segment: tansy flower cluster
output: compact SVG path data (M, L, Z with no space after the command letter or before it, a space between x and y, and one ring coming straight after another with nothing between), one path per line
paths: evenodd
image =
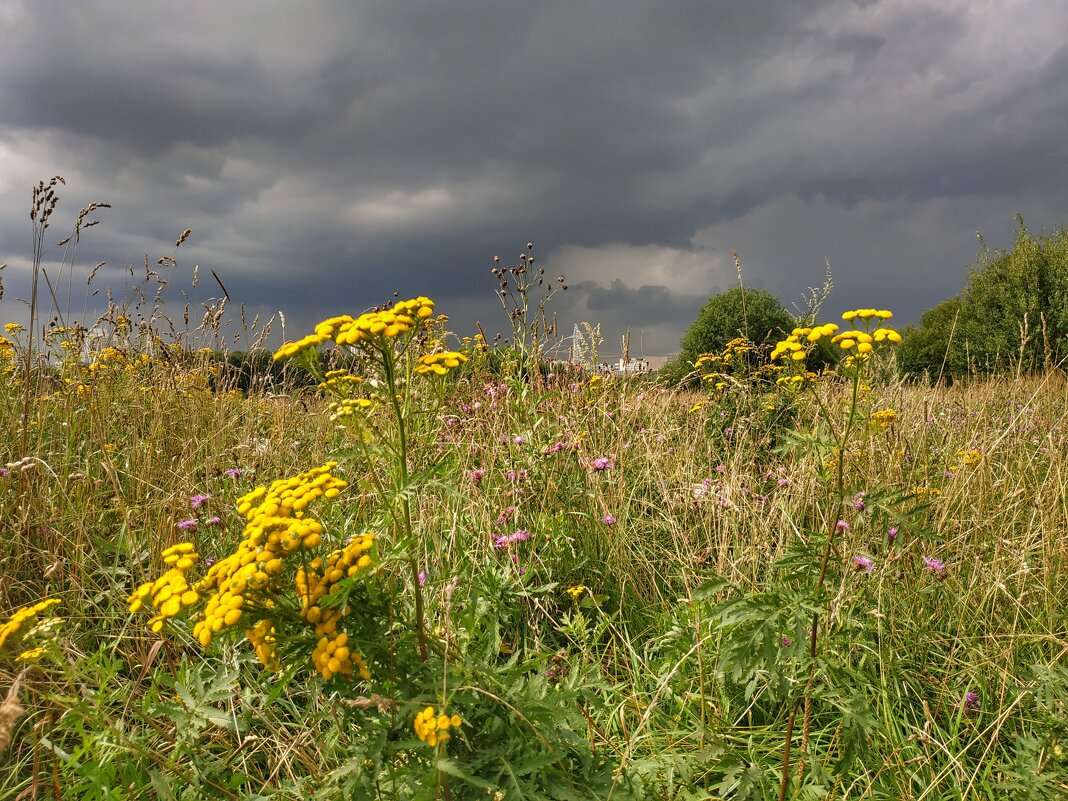
M846 321L851 321L855 319L867 320L876 319L889 319L893 317L893 313L888 309L878 310L871 308L859 309L843 312L842 319Z
M26 623L33 620L42 613L47 611L60 603L59 599L47 599L42 601L20 608L10 615L6 622L0 625L0 650L4 647L9 638L13 640Z
M720 353L702 353L693 364L694 370L705 385L711 385L718 389L725 389L728 385L728 375L719 369L730 371L735 366L741 363L735 356L749 353L754 349L752 343L744 337L738 337L728 341Z
M891 408L876 411L871 414L871 422L884 428L891 426L897 421L897 414L895 410Z
M241 620L246 603L250 600L270 600L273 579L283 570L286 557L299 549L312 549L320 544L323 527L317 520L305 516L305 507L320 497L335 498L348 483L330 474L337 462L330 462L290 478L273 482L270 488L258 487L237 500L238 512L247 519L241 542L233 553L213 564L196 589L210 592L203 618L194 625L193 634L205 648L217 633Z
M324 377L324 381L319 384L319 389L326 390L343 397L348 397L361 381L359 377L344 369L328 371Z
M306 516L305 511L310 503L321 497L334 498L348 484L330 474L336 462L330 462L290 478L276 481L268 488L260 486L237 500L238 511L247 521L240 541L234 552L211 565L201 581L189 584L185 575L199 559L192 543L180 543L162 551L163 561L170 568L159 578L140 586L128 599L131 612L137 612L148 602L158 613L148 622L153 631L159 632L167 619L174 617L185 608L208 598L202 616L194 625L193 634L203 647L209 646L215 635L241 621L247 609L254 606L260 610L273 609L276 578L283 570L286 558L298 550L315 548L320 544L323 527L317 520ZM268 668L277 664L274 654L275 634L273 620L260 620L246 633L261 662Z
M13 342L6 337L0 336L0 360L10 362L15 360L15 351Z
M399 301L388 311L367 312L354 319L349 315L331 317L316 325L314 332L297 341L286 343L274 354L273 359L277 361L295 356L307 350L317 348L324 343L332 341L339 345L357 345L363 342L381 341L397 337L412 330L422 321L433 315L434 302L428 298L421 296L414 299Z
M358 411L369 409L373 404L371 400L364 398L344 398L346 399L331 403L329 407L329 418L331 421L344 420L344 418L350 417Z
M455 729L462 725L462 719L457 715L448 716L444 714L444 709L440 715L435 713L434 708L429 706L416 715L413 726L418 738L433 748L451 738L448 732L450 728Z
M312 655L316 668L326 681L336 675L351 676L356 668L365 680L370 680L370 675L362 656L347 646L347 634L337 632L337 624L349 609L323 609L319 602L332 592L336 584L346 578L351 578L372 564L370 553L374 543L375 535L366 531L363 535L353 538L344 549L332 551L326 559L316 558L306 568L300 567L296 574L296 589L302 603L301 616L315 627L315 633L319 638Z
M246 632L246 636L253 648L258 660L268 670L276 672L281 668L277 655L277 638L274 622L268 618L262 618L251 629Z
M711 368L724 363L723 357L717 354L706 353L700 355L697 360L693 363L694 370L700 378L701 382L707 385L713 385L717 389L723 389L728 385L723 379L727 376Z
M283 344L273 355L273 360L277 361L295 356L307 350L314 349L326 342L330 341L330 337L313 333L306 336L299 340Z
M874 343L879 343L885 341L896 343L901 341L901 335L894 330L887 328L878 328L872 333L856 330L843 331L831 340L844 350L849 350L855 347L857 353L865 355L871 353L874 347Z
M354 345L377 338L392 339L410 331L417 326L419 320L425 320L433 315L434 302L427 297L421 296L417 298L398 302L388 311L365 313L354 321L340 323L337 332L333 337L338 345Z
M795 327L787 338L778 342L770 355L770 359L774 361L788 354L793 361L803 361L806 357L806 345L811 345L823 338L833 335L840 328L837 324L830 323L812 327Z
M791 390L797 390L807 383L818 380L819 376L815 373L810 371L786 376L781 376L776 379L776 384Z
M86 368L89 372L93 373L108 369L113 367L120 368L124 367L128 361L126 355L120 350L112 346L107 346L99 352L92 362L89 363ZM142 354L147 359L147 354Z
M188 584L185 574L195 563L199 557L191 543L181 542L162 551L163 562L171 568L155 580L143 583L127 599L130 612L135 613L142 609L147 600L157 613L149 620L148 625L153 632L159 633L163 628L165 621L178 615L183 607L195 605L200 599L199 593Z
M467 361L467 357L461 353L453 351L446 351L437 353L427 354L420 357L414 371L418 374L433 374L443 376L447 374L449 370L457 368L463 363Z
M856 325L858 321L864 325L865 330L853 329L841 332L831 340L843 350L854 352L846 361L846 366L851 366L857 359L867 359L877 344L882 342L899 343L902 338L896 330L890 328L882 327L870 330L873 321L889 319L894 315L889 310L865 309L858 309L844 312L841 319Z

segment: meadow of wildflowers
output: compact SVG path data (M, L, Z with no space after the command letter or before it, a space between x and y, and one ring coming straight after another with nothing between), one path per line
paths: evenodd
M541 279L530 250L516 268L493 267L513 331L509 348L452 334L433 299L421 296L330 318L272 353L276 363L313 381L237 391L219 349L149 331L130 336L134 308L117 306L103 319L119 343L84 356L84 327L50 326L42 337L9 325L0 343L0 798L321 799L713 799L820 798L929 799L1068 797L1068 543L1068 384L1059 372L930 388L894 378L895 332L888 309L854 309L826 322L805 320L769 353L741 340L695 361L700 389L679 390L645 377L607 380L540 364L551 329L531 298ZM811 352L829 345L838 355L834 369L817 369Z

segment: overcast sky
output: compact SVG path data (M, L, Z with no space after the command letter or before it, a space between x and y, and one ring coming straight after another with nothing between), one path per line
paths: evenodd
M190 0L181 3L0 0L0 262L5 262L3 313L13 319L28 291L30 187L56 174L66 177L50 244L65 236L79 208L96 199L112 203L75 253L74 312L82 312L88 269L106 260L92 285L121 291L131 265L175 255L168 292L173 304L220 294L205 272L216 270L234 301L255 312L285 311L291 339L323 316L361 311L392 296L430 294L463 335L479 320L490 334L507 327L489 270L497 253L510 264L531 240L539 263L571 286L552 303L567 334L575 321L600 323L611 353L623 328L633 329L632 352L670 354L708 295L736 284L731 252L739 252L747 285L770 289L788 306L823 279L828 259L836 282L828 313L866 304L894 308L902 324L959 290L978 249L977 230L995 247L1011 248L1018 212L1035 231L1068 222L1068 4L1063 0L769 0L632 2L628 0L297 2ZM187 226L193 233L176 253L173 242ZM47 253L54 278L62 248ZM200 265L202 282L191 289L192 266Z

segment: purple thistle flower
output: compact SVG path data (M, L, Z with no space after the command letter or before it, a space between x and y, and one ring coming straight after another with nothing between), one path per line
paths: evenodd
M598 472L605 471L613 468L613 463L609 458L601 456L596 458L591 461L590 466L591 469Z
M5 478L10 478L10 471L6 467L0 466L0 477Z
M236 479L242 476L244 472L244 470L240 468L230 468L223 471L223 475L231 478Z
M968 691L965 696L963 706L965 711L978 711L980 704L980 697L978 693L974 691Z
M548 455L555 454L567 449L574 449L578 447L578 442L569 442L559 441L545 449L544 453Z
M898 527L895 526L890 528L887 533L887 537L890 542L893 542L896 538L898 534Z
M177 523L177 528L184 530L195 530L198 525L198 520L194 518L195 519L188 519Z
M601 519L603 524L610 526L614 525L616 523L616 519L613 515L609 514L605 514Z
M190 497L190 502L191 506L194 510L198 509L212 497L208 494L197 494Z
M205 566L209 568L214 565L216 560L212 557L206 557L204 561Z
M923 556L925 568L935 574L936 577L940 578L944 577L945 566L943 562L936 558L928 556Z
M861 555L855 555L851 558L854 565L854 570L858 572L862 571L871 574L874 570L874 563L872 559Z
M792 644L792 640L789 636L783 635L780 640L782 647L788 647Z
M524 541L528 539L530 535L527 530L519 529L511 534L501 535L494 538L494 545L498 548L506 548L514 543Z
M214 516L205 521L205 525L214 526L222 524L222 518L218 516Z
M469 476L471 480L474 484L479 484L484 476L486 472L485 468L479 467L474 469L470 472Z
M420 587L424 586L427 578L425 570L420 570L418 573L418 582Z
M844 520L838 520L836 524L836 530L843 532L848 532L852 530L852 528L850 524Z
M866 506L864 498L865 494L864 492L858 492L853 497L852 508L859 512L863 512L865 510Z

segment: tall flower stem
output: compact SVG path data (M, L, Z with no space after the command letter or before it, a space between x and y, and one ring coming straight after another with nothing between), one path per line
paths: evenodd
M395 492L400 496L401 512L399 519L395 511L391 512L396 526L400 527L408 540L412 541L413 530L410 503L407 490L409 480L406 415L398 397L396 382L396 366L393 354L384 348L381 353L388 392L392 409L397 422L397 434L398 438ZM422 591L419 580L419 568L417 560L413 552L408 558L410 576L415 602L416 630L420 657L425 663L428 659L428 652ZM392 501L389 508L394 509Z
M857 363L852 379L849 414L844 427L837 441L835 493L830 505L835 509L828 519L829 529L821 560L820 570L815 587L815 595L819 596L823 589L831 555L839 529L838 523L844 512L844 468L846 450L856 420L862 363ZM789 787L792 740L797 716L802 700L804 701L804 718L800 751L804 751L807 745L811 724L811 694L815 679L815 669L818 652L818 640L820 620L820 612L813 613L809 634L809 675L806 683L804 695L794 701L788 719L785 739L780 787L778 799L784 801Z

